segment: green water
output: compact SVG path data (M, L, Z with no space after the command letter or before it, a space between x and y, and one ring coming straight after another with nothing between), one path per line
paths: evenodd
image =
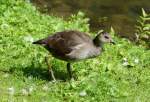
M139 16L141 13L141 8L143 8L148 12L150 12L150 0L31 0L31 2L39 8L40 8L40 11L44 13L53 14L58 16L62 16L65 18L71 15L72 14L77 13L79 10L85 13L87 17L91 18L90 19L89 23L92 31L96 31L100 29L104 29L106 30L110 29L110 26L113 26L115 30L116 31L121 35L127 37L133 37L134 33L135 33L134 28L136 21L136 20Z

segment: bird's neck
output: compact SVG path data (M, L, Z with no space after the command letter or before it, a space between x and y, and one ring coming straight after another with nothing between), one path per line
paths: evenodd
M99 41L98 37L95 37L93 41L94 45L97 47L103 48L104 43L100 40Z

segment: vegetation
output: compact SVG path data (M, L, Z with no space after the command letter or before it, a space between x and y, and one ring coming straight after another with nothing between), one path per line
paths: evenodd
M139 23L136 25L137 39L138 43L140 43L146 46L149 46L150 48L150 14L147 14L143 8L142 11L142 17L141 15L137 21Z
M32 41L45 37L57 31L61 31L67 29L77 29L85 32L89 32L88 18L84 18L84 14L80 12L76 15L71 16L67 21L62 20L64 19L51 16L40 14L31 4L26 1L22 0L1 0L0 3L0 55L0 101L3 102L11 101L18 102L60 102L64 101L83 102L106 102L110 101L121 102L127 101L132 102L140 101L141 102L147 102L150 97L149 93L150 91L150 55L150 51L141 46L139 47L135 45L126 39L120 38L113 36L117 44L115 45L107 45L104 47L104 51L101 56L94 59L88 59L88 60L76 63L73 65L74 69L73 69L78 79L77 81L63 81L68 78L65 67L65 62L52 58L51 63L58 81L54 82L50 80L46 64L43 59L48 52L46 50L39 46L32 45ZM111 30L112 35L116 33L112 30ZM94 34L90 36L96 36Z

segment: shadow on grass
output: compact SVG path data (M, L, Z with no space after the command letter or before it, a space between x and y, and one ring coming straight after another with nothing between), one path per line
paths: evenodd
M40 79L48 81L52 81L52 79L51 75L48 70L48 69L41 67L34 67L32 64L32 66L21 68L14 68L14 67L9 69L8 71L4 70L0 70L6 73L16 74L21 72L22 73L23 71L23 76L28 77L32 77L38 79ZM55 76L56 80L60 80L65 81L68 79L68 74L65 69L63 70L58 69L60 68L52 68Z

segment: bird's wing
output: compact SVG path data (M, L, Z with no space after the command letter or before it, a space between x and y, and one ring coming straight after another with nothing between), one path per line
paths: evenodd
M68 32L59 32L49 38L48 43L49 47L55 51L56 52L62 53L61 54L61 55L65 55L69 53L73 50L82 48L83 45L88 42L88 43L92 43L92 40L88 35L79 33L78 32L70 31Z

